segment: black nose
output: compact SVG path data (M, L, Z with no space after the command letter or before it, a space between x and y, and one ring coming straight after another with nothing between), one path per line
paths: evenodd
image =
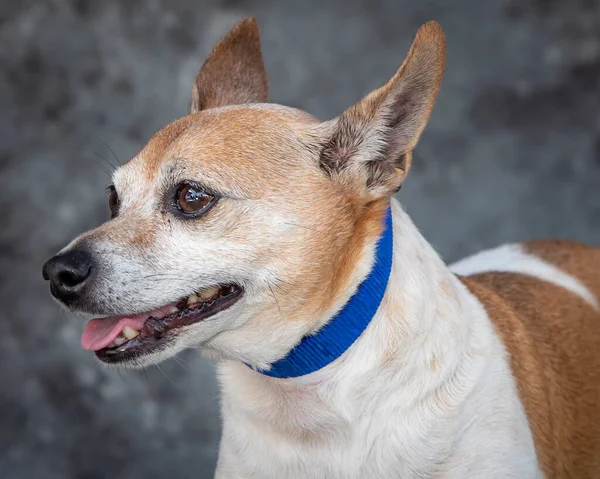
M59 255L55 256L45 263L42 271L44 279L50 281L50 290L52 295L56 298L66 303L72 301L78 297L84 288L90 277L92 270L92 259L90 254L83 250L72 250Z

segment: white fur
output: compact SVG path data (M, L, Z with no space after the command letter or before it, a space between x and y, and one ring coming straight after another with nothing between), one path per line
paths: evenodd
M130 367L144 367L164 360L187 348L201 348L212 357L237 359L263 369L286 353L305 335L321 326L328 316L304 318L293 321L286 320L282 295L290 296L286 289L296 271L301 270L311 256L309 242L301 239L311 234L313 228L303 226L304 221L294 215L295 205L286 205L267 196L247 202L222 199L214 209L224 211L217 221L204 221L199 228L160 212L161 195L165 185L176 184L189 174L184 164L175 160L166 161L151 181L144 177L144 151L114 173L113 181L120 198L119 215L109 222L76 238L63 251L85 244L98 262L101 273L96 276L93 292L95 309L81 311L92 314L131 314L150 311L179 300L202 288L217 284L236 283L244 287L244 295L236 304L204 321L172 331L167 337L168 343L161 349L121 364ZM367 276L373 252L365 252L371 255L353 274ZM146 243L137 245L135 235L146 231L156 238ZM349 297L341 295L333 306L339 308ZM197 180L210 183L210 178L197 175ZM294 303L300 303L303 298L295 298ZM287 286L277 289L280 282ZM298 245L305 243L304 251Z
M181 299L203 287L231 282L243 287L244 297L231 308L191 325L170 331L157 351L121 365L136 366L156 363L188 347L197 347L224 359L218 368L223 394L223 434L217 471L218 478L347 478L540 478L532 436L503 347L482 305L444 264L397 203L393 200L394 256L391 277L381 306L364 333L338 360L313 374L289 380L265 377L242 363L262 368L285 355L305 335L318 329L343 305L373 265L374 241L366 246L345 285L331 297L321 293L323 276L331 273L332 254L347 245L354 218L347 210L357 207L345 197L359 182L362 186L370 162L384 153L396 160L414 146L430 112L443 71L444 42L438 26L430 23L416 38L407 61L393 79L346 117L352 128L343 125L340 158L348 163L330 181L319 166L318 153L338 122L311 123L302 134L296 128L310 123L295 110L285 109L294 120L283 121L284 114L265 125L272 129L289 131L276 141L240 143L254 156L270 159L252 169L228 172L226 166L235 163L236 151L205 122L176 137L156 140L113 175L121 204L117 218L76 239L69 247L87 247L95 259L94 287L78 307L90 313L127 314L152 310ZM225 194L208 214L192 224L173 212L173 187L190 178ZM518 254L511 261L540 277L549 277L581 295L581 283L540 262L526 260ZM380 169L394 173L384 186L372 182L361 194L380 199L401 183L400 168ZM243 114L239 124L224 122L221 126L244 132L247 127ZM282 111L283 106L228 107ZM259 194L242 186L259 178ZM213 148L223 159L211 160L207 148ZM325 249L322 241L329 241L337 248Z
M483 251L454 263L450 268L454 273L467 276L484 272L511 272L531 276L543 281L549 282L562 287L581 297L596 309L600 308L597 299L582 282L551 264L525 251L521 244L508 244L489 250Z
M258 374L239 362L227 361L220 364L219 375L222 386L223 435L217 471L217 478L411 478L420 477L469 478L525 478L540 477L531 433L508 366L505 351L480 303L447 268L398 205L394 201L394 262L390 281L381 307L366 330L350 349L334 363L308 376L291 379L275 379Z

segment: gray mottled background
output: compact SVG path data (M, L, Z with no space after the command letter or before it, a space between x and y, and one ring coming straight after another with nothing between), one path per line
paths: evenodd
M261 25L266 65L270 74L273 101L303 108L325 119L334 116L388 78L399 65L418 26L431 18L441 21L448 37L448 70L433 117L415 154L414 168L400 197L419 227L445 258L452 260L483 247L518 238L558 236L600 243L600 2L592 0L438 0L237 1L167 0L141 1L121 0L0 0L0 277L0 478L200 478L213 476L219 436L218 393L211 365L192 352L147 373L119 373L102 369L78 346L82 322L63 314L51 300L40 273L42 263L75 235L107 219L107 202L103 188L108 180L98 155L114 161L104 141L125 161L162 125L186 112L192 78L214 42L241 16L256 14Z

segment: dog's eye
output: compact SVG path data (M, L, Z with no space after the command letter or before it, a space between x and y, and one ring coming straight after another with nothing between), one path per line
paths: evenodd
M207 211L216 201L216 197L207 193L200 188L190 184L183 184L178 190L176 200L177 208L184 214L192 216L197 216Z
M111 213L111 218L115 218L118 214L119 206L119 198L117 193L113 186L110 188L109 199L109 205Z

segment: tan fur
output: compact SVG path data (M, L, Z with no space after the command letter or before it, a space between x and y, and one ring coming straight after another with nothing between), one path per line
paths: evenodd
M394 76L382 87L369 94L358 107L363 111L358 116L373 118L384 103L389 102L395 90L403 90L402 95L403 99L413 101L400 105L400 114L408 116L408 125L407 130L411 133L404 138L403 149L407 152L414 148L420 135L428 121L441 86L443 75L445 71L446 41L443 31L437 22L429 22L421 27L414 38L407 56ZM351 108L348 113L352 112Z
M266 75L260 52L258 28L254 19L245 19L236 25L216 46L197 76L192 93L192 115L176 120L159 131L125 168L141 172L150 182L157 178L161 169L177 164L185 168L185 179L196 179L226 196L239 200L259 200L266 197L278 197L282 207L293 208L294 217L299 215L297 198L304 198L303 207L309 204L304 221L298 225L297 235L308 234L301 228L308 227L312 244L322 245L311 254L310 268L297 270L293 282L296 297L307 298L300 307L283 292L276 305L287 313L290 318L324 314L343 294L367 244L379 236L388 195L363 196L362 185L348 186L344 181L332 182L324 175L316 158L310 154L320 150L327 131L314 117L302 111L274 105L240 105L266 99ZM356 105L353 111L364 110L363 127L377 120L378 109L399 95L406 100L415 98L417 110L402 112L403 127L393 126L401 135L402 152L408 157L426 123L438 92L444 68L444 36L438 24L431 22L419 29L405 61L391 80ZM234 212L214 216L214 220L235 223L240 219ZM409 165L403 170L397 170L393 181L396 186L401 183ZM292 189L289 185L289 178L303 178ZM323 216L322 222L314 219Z
M372 241L380 235L387 202L382 200L363 205L348 195L344 195L345 204L331 196L331 187L315 165L303 160L305 154L303 148L312 141L310 133L315 120L307 114L293 109L235 108L228 109L207 110L174 122L155 135L133 163L138 162L151 180L170 159L183 159L189 178L201 179L208 186L223 189L222 185L228 185L223 193L239 199L258 199L275 194L281 198L289 198L283 203L291 206L295 203L292 197L304 196L313 211L307 210L306 214L314 217L315 212L337 212L334 220L315 225L309 217L304 221L313 239L321 238L322 244L329 245L314 252L310 267L310 276L319 277L319 293L296 290L296 294L312 298L303 306L312 313L321 314L330 307L332 298L337 298L351 275L367 242ZM292 189L288 189L289 178L302 176L303 181ZM337 239L329 240L334 227ZM306 278L307 285L315 285L314 280ZM258 170L264 173L258 176L254 173ZM235 221L231 216L226 221Z
M190 113L195 113L202 110L234 104L263 103L268 100L268 82L262 58L258 24L254 18L250 17L237 23L233 28L214 48L211 54L205 62L194 83L190 108Z
M391 194L399 188L410 168L413 150L429 118L439 91L445 69L445 38L441 27L435 22L429 22L421 27L414 38L406 58L394 76L385 84L345 111L333 124L333 132L321 154L321 164L333 176L339 176L339 181L354 191L355 195L364 196L367 200Z
M600 249L576 242L563 240L537 240L524 243L525 249L536 256L556 266L567 273L577 278L600 300Z
M548 478L597 478L600 470L600 321L600 313L581 297L559 286L527 276L513 273L484 273L461 279L484 305L509 354L511 367L533 433L540 466ZM579 279L598 297L600 297L600 249L564 241L536 241L525 244L525 249Z
M279 191L288 186L286 174L297 175L302 171L308 174L308 182L318 181L316 167L311 173L304 149L312 142L311 129L316 120L306 113L291 108L234 106L227 108L207 110L177 120L166 126L155 135L132 162L139 163L150 179L155 177L159 169L169 162L178 159L189 169L189 175L200 174L209 186L221 189L225 186L229 191L223 192L252 199L270 192ZM258 169L263 173L259 176L255 174Z
M172 279L197 267L204 281L207 271L217 277L238 266L250 296L244 323L237 324L240 313L221 312L227 321L205 321L182 331L181 336L194 334L192 344L256 367L266 367L289 352L305 334L322 326L346 301L371 268L370 259L392 194L400 187L411 165L412 152L428 119L439 90L445 66L445 40L440 26L432 21L418 31L405 61L390 80L334 120L322 122L297 109L267 104L268 88L255 19L240 21L216 46L196 77L192 93L191 114L162 128L134 159L114 173L115 190L123 202L117 217L74 241L71 247L94 242L97 255L113 256L112 269L130 261L121 271L135 287L141 272L157 280L156 269L166 269L162 284L140 284L131 297L157 308L155 294L162 294L162 306L189 295L197 285L186 285L182 295L172 293ZM556 285L515 273L484 273L460 279L482 303L508 353L511 368L533 434L539 463L547 477L596 477L600 467L600 313L581 297ZM463 314L469 307L443 264L416 235L404 237L396 211L398 249L393 253L399 269L407 266L405 283L423 307L410 304L414 297L387 293L379 310L385 311L385 336L376 343L367 361L381 358L381 373L399 380L398 357L408 337L424 341L436 331L445 345L447 337L460 344ZM260 408L276 391L279 407L265 408L264 434L270 425L309 446L336 434L334 426L315 432L297 426L326 407L318 383L300 389L292 382L272 388L276 380L256 374L244 366L243 373L228 378L233 388L246 380L245 390L254 392L252 407ZM573 243L544 241L525 244L526 250L578 279L600 299L600 250ZM498 350L486 350L486 342L474 335L464 351L469 366L493 360L496 382L477 377L494 394L502 390L519 406L515 408L504 397L504 413L521 412L504 359L504 352L481 310L489 336L493 337ZM173 215L165 195L190 180L221 198L207 214L191 219ZM527 422L519 415L485 454L522 451L521 466L535 463ZM436 347L417 351L419 378L444 374L453 352ZM457 407L447 389L439 387L433 395L434 410L450 413ZM131 305L107 290L97 297L129 315ZM419 467L445 463L443 456L415 460ZM421 452L418 440L402 459L408 463ZM402 256L403 240L412 238L411 258ZM455 470L474 451L457 452ZM358 384L359 397L368 396L372 383ZM422 335L424 318L437 325ZM521 441L521 446L511 450L510 435ZM439 273L438 283L424 271ZM338 377L348 379L356 367ZM470 439L485 437L473 430ZM500 417L495 409L488 420ZM486 471L486 460L476 464ZM306 414L295 406L306 405ZM238 407L246 407L244 395ZM449 389L460 396L459 387ZM303 468L312 461L299 461Z

